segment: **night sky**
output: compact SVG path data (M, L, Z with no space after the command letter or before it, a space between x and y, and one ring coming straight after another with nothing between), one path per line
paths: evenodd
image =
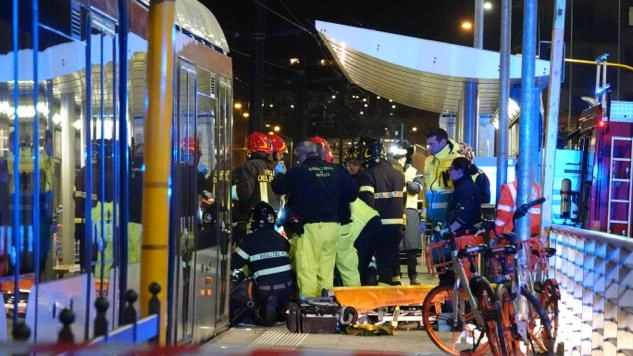
M472 45L473 34L460 29L459 25L464 19L472 20L474 9L474 0L409 0L375 1L327 0L315 1L293 0L200 0L213 12L223 29L232 52L236 82L236 98L246 94L250 79L252 16L256 5L265 8L265 28L264 61L267 81L289 81L293 77L287 60L291 57L299 57L303 50L308 59L315 61L329 54L325 48L319 45L314 26L315 19L432 40L464 45ZM633 59L633 48L627 48L626 26L622 27L622 50L619 58L615 57L618 34L618 0L603 0L599 2L588 0L575 0L567 3L566 29L565 33L566 57L592 60L609 49L612 54L610 61L626 63ZM569 76L573 74L573 94L568 98L562 97L561 112L582 110L585 106L580 99L580 95L592 95L596 68L578 65L571 68L567 67L562 96L566 96L565 85L570 85ZM499 50L500 14L501 0L491 0L494 9L485 13L484 48L495 51ZM554 0L538 0L537 41L550 41ZM511 43L512 53L521 53L523 1L513 0ZM628 93L623 92L620 100L628 100ZM609 78L615 78L615 74L609 73ZM620 11L623 20L627 15Z

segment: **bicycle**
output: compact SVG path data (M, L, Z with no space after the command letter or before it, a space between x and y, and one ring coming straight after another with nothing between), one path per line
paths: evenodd
M512 355L527 355L531 351L535 354L552 354L556 335L550 317L554 317L557 325L559 291L557 282L551 278L541 282L535 279L534 272L546 268L547 259L555 253L555 249L544 246L539 238L533 238L523 242L517 241L515 233L507 233L501 236L497 233L494 222L484 221L481 226L486 230L492 231L496 240L503 246L515 246L519 252L513 256L509 264L507 259L491 259L490 264L492 272L489 276L497 285L497 296L501 302L505 349ZM526 215L530 208L544 202L544 197L527 203L516 210L513 216L514 222ZM521 253L526 253L526 267L519 263ZM538 298L533 294L536 290L539 294Z
M483 253L491 253L490 248L483 243L483 237L479 235L466 235L458 237L449 232L446 240L433 243L429 242L425 251L429 266L438 273L449 273L449 265L456 278L453 285L438 285L428 292L423 303L422 316L425 330L433 343L444 352L454 355L485 355L490 349L494 355L506 355L500 305L493 287L486 278L477 274L476 257ZM450 251L450 261L442 261L432 255L434 249L442 250L447 247ZM494 253L516 253L515 247L508 248Z

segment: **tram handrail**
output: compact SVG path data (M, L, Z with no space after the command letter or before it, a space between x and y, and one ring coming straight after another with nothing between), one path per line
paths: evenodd
M108 336L101 336L92 340L89 344L92 345L100 345L108 343L134 344L138 344L150 341L159 335L159 315L154 314L139 320L135 323L126 325L118 328L109 333Z
M618 247L633 248L633 239L630 238L604 232L583 229L567 225L553 225L551 229L569 234L581 236L587 239L590 239L617 246Z

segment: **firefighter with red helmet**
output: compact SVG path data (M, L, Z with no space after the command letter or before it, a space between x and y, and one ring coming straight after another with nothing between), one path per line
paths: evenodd
M234 218L236 225L234 231L234 237L237 242L246 232L246 225L249 212L256 204L262 201L266 202L278 211L280 207L280 196L273 192L271 186L271 182L274 177L274 173L276 164L272 159L273 148L270 140L265 134L258 132L253 132L247 136L247 153L249 157L247 161L240 167L234 170L232 178L232 194L235 201Z
M389 164L385 158L386 152L381 142L374 138L361 138L362 151L361 156L366 167L360 174L358 178L359 186L359 197L371 207L379 212L382 224L380 241L376 253L376 262L380 282L393 285L400 285L400 276L398 272L399 260L399 248L404 222L404 215L405 199L404 195L405 185L405 179L403 174Z
M277 162L283 161L284 155L288 153L287 145L282 137L274 133L270 132L267 136L272 146L272 150L273 160Z
M321 159L328 163L332 163L333 161L333 156L330 149L330 146L327 140L322 137L318 136L315 136L311 138L310 137L309 141L317 144L320 149L319 153L321 157Z

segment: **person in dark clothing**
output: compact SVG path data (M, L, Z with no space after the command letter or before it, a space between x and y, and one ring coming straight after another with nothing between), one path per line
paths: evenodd
M269 326L282 319L288 302L295 294L296 288L294 274L292 270L289 258L289 242L274 230L276 215L272 207L264 202L260 202L251 210L249 221L251 233L247 234L238 244L232 258L233 282L241 282L248 273L244 272L246 266L250 279L244 287L251 288L255 304L252 317L254 321ZM233 300L234 304L243 309L246 304L243 300Z
M382 224L380 241L376 253L376 261L379 278L379 282L395 285L400 285L400 275L397 271L399 264L399 245L402 238L402 231L404 223L404 214L405 202L404 198L405 178L402 173L391 166L385 158L385 151L380 140L369 138L362 138L360 142L364 145L362 157L367 168L361 172L358 178L359 186L359 197L371 207L377 210L380 215Z
M439 232L439 236L443 237L450 233L454 233L456 237L470 233L474 225L481 221L481 200L479 190L471 176L479 170L471 161L464 157L458 157L453 160L448 168L448 173L455 189L448 201L446 216L447 226ZM455 278L453 271L449 271L439 275L440 285L453 285Z
M481 221L481 199L479 191L471 176L477 172L478 168L465 157L459 157L454 159L448 169L449 176L455 188L455 190L448 202L446 219L448 226L441 233L453 232L458 236L469 232L473 226Z
M381 231L381 221L380 216L376 210L368 205L361 199L356 198L349 206L351 213L351 219L349 229L351 235L355 237L354 244L358 257L358 269L361 281L361 285L378 285L377 278L376 265L373 259L380 241ZM357 179L362 170L362 166L359 149L355 146L347 151L343 158L346 169L352 178Z
M271 156L273 152L272 145L270 141L265 134L258 132L252 132L247 139L247 151L249 158L242 166L235 169L232 175L232 195L235 202L233 219L234 223L233 235L236 242L240 240L246 233L246 227L249 212L257 203L263 201L272 206L275 211L279 211L280 207L280 196L272 191L271 184L274 174L275 167L277 163L273 161Z
M300 164L290 169L285 173L277 174L272 183L272 189L279 194L287 194L288 199L286 204L291 215L295 216L302 228L298 229L293 239L293 251L297 251L293 257L298 283L299 291L302 296L315 297L320 296L323 289L330 290L333 286L333 280L337 243L340 233L340 223L342 219L342 206L354 200L358 195L357 185L341 166L325 162L320 158L318 145L309 141L304 141L298 144L294 152Z

